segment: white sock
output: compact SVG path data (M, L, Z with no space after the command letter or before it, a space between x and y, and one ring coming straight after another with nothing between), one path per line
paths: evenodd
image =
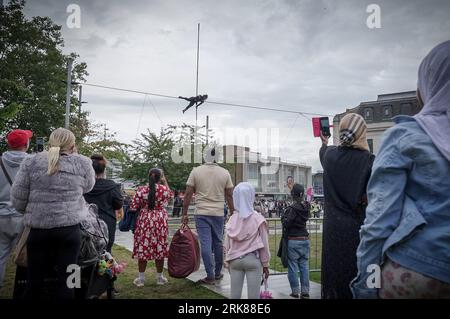
M157 273L157 278L161 278L165 277L163 276L163 272L159 273L158 271Z
M145 279L145 272L139 272L139 279L142 281L146 280Z

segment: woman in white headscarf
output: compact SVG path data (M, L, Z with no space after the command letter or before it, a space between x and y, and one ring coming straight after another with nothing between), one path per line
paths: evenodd
M396 125L386 132L378 155L374 163L371 177L368 186L368 198L369 204L366 211L366 219L361 231L361 240L357 253L358 275L351 285L355 298L450 298L450 130L450 40L437 46L425 57L419 68L418 91L419 102L423 105L422 111L414 117L402 116L394 118ZM381 267L381 278L377 275L376 266Z
M269 274L269 266L270 256L268 240L268 230L267 223L264 217L253 209L253 205L255 198L255 191L252 185L245 182L237 185L233 192L233 200L235 211L230 218L226 225L225 244L225 249L226 254L225 263L225 267L229 268L231 279L231 299L241 299L244 278L247 278L248 299L258 299L260 290L261 276L263 272L266 279Z

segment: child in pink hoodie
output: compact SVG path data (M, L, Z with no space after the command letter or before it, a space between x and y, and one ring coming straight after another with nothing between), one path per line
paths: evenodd
M244 278L247 277L248 299L259 299L261 277L263 273L266 278L269 276L269 266L270 256L268 240L268 228L267 223L264 217L253 209L253 204L255 197L255 191L251 184L243 182L237 185L233 192L233 200L235 211L230 218L226 225L225 232L225 267L229 268L231 280L231 299L241 299Z

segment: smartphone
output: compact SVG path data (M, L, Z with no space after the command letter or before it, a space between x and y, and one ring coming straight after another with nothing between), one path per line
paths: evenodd
M321 132L320 125L320 118L316 117L318 118L312 118L313 132L314 137L320 137L320 130Z
M44 150L44 138L42 137L37 137L36 140L36 151L39 152L43 152Z
M320 120L320 131L321 131L323 136L328 137L332 136L331 135L330 130L329 118L327 117L321 117Z

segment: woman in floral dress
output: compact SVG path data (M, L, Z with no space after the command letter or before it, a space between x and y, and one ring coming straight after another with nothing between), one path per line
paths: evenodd
M133 282L136 286L140 287L144 286L145 272L148 260L155 260L157 272L157 284L163 285L169 281L163 275L164 258L168 257L168 214L164 207L173 196L173 192L170 189L162 171L156 168L149 170L149 185L138 188L131 205L131 209L140 211L137 221L134 236L134 242L133 257L138 259L139 276Z

